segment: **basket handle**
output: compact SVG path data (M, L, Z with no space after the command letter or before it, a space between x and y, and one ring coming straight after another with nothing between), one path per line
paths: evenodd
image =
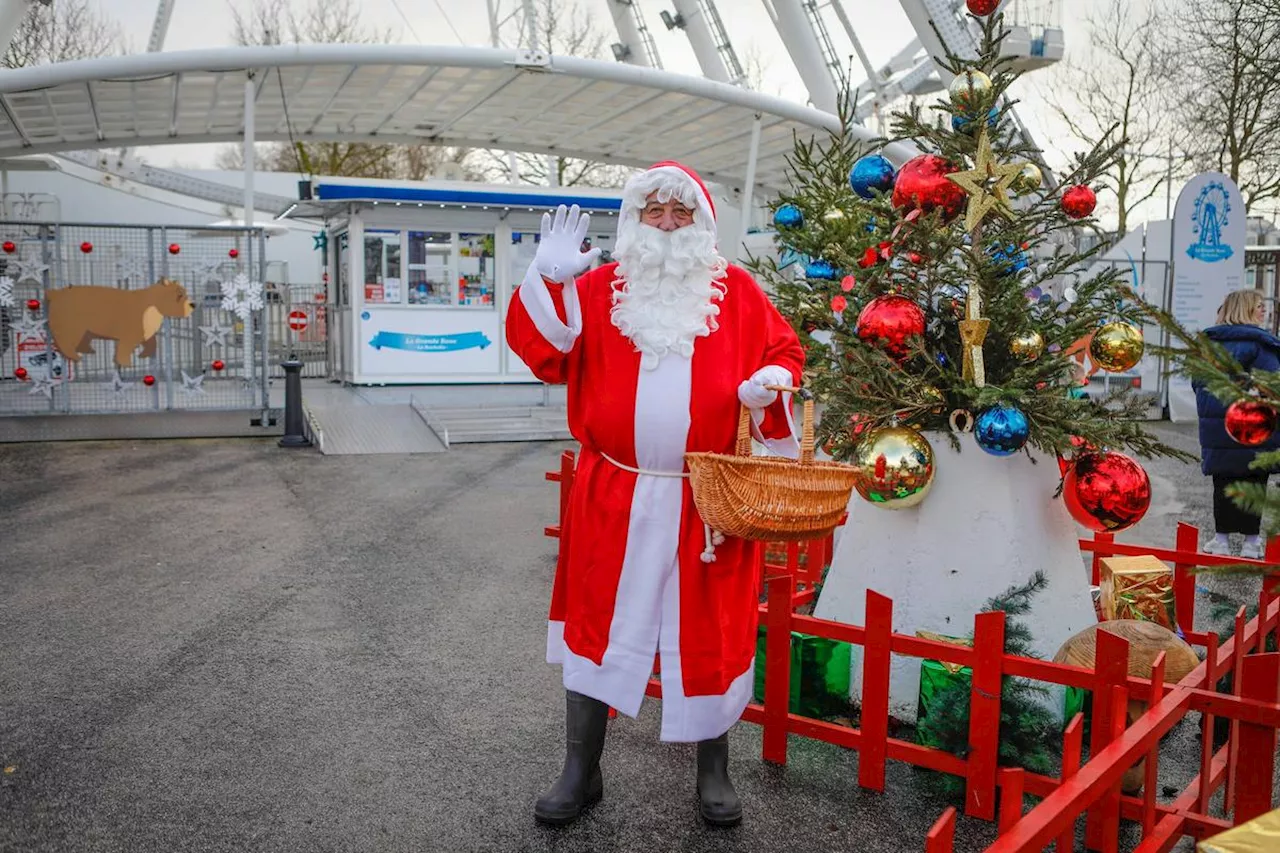
M814 454L814 399L812 393L805 389L791 386L773 385L766 385L765 388L773 391L791 393L801 397L803 404L802 434L800 444L800 464L809 464L813 462ZM736 449L736 456L747 457L751 455L750 410L745 406L741 406Z

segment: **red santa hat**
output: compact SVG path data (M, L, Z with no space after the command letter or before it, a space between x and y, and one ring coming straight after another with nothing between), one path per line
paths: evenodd
M648 194L659 188L671 188L673 182L693 192L695 208L701 213L705 226L715 231L716 213L711 194L699 175L691 168L675 161L661 161L629 180L624 190L624 207L634 207L637 213L642 209Z

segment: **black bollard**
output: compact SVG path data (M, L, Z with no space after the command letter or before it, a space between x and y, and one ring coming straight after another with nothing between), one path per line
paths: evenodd
M309 447L311 444L304 434L303 423L301 377L302 362L293 355L281 364L286 374L285 405L285 434L278 442L278 446L292 448Z

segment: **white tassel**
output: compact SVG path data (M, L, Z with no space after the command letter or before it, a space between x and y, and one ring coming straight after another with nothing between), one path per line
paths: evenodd
M723 536L720 536L720 542L716 542L715 539L718 534L714 533L709 526L704 523L705 548L700 557L703 563L709 564L716 561L715 546L723 542Z

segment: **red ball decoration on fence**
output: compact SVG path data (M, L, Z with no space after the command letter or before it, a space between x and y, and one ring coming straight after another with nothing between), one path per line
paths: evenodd
M28 372L26 368L20 366L16 368L14 372L14 376L21 381L25 381L28 376Z
M889 294L875 298L863 308L857 323L857 335L865 342L873 346L878 346L894 360L901 361L907 358L910 352L910 339L924 335L926 324L924 312L916 303L900 295Z
M233 259L237 258L239 254L239 250L235 248L231 248L228 252L228 256Z
M14 253L16 250L16 244L12 241L4 241L2 248L5 253L10 254Z
M947 175L958 171L958 167L938 155L926 154L914 158L906 163L899 172L895 182L892 203L897 208L916 208L927 214L936 209L941 209L947 219L953 218L963 210L967 201L967 194L961 187L948 179Z
M1266 443L1276 431L1280 417L1275 408L1265 403L1254 400L1241 400L1231 404L1225 412L1225 428L1228 435L1239 444L1249 447L1255 447Z
M85 254L91 253L93 249L93 245L90 241L81 242L80 249Z
M148 374L143 377L143 384L149 387L155 385L156 380L155 376Z
M221 371L225 368L225 363L221 360L216 360L212 362L212 368L216 371Z
M1076 185L1064 191L1061 204L1063 210L1071 219L1082 219L1091 215L1097 207L1097 195L1090 187L1083 185Z
M1138 523L1149 509L1151 501L1151 487L1147 472L1135 461L1126 455L1110 451L1080 454L1068 468L1064 484L1063 499L1074 520L1093 531L1116 533L1127 529Z
M168 250L171 255L175 255L179 254L180 250L180 245L176 243L173 243L168 246Z
M41 304L39 300L34 298L28 300L26 304L27 308L31 311L39 311Z
M967 0L967 7L970 13L976 16L985 17L990 15L996 11L1000 4L1001 0Z

